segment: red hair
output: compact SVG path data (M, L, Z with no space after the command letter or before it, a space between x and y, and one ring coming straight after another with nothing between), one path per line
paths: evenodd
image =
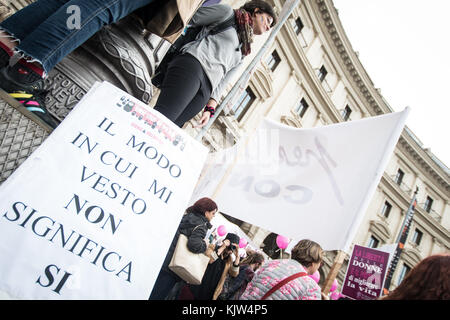
M443 254L441 255L435 255L428 257L423 260L411 270L397 288L382 300L450 300L450 254Z
M217 205L212 199L205 197L198 200L190 207L186 209L187 214L188 213L195 213L200 215L204 215L207 211L213 211L218 209Z

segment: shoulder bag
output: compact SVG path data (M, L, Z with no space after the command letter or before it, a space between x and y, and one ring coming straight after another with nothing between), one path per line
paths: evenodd
M203 253L194 253L189 250L187 246L188 241L188 237L185 235L180 233L175 250L168 268L172 271L185 281L190 284L197 285L201 284L202 279L209 262L210 258ZM202 225L199 225L194 228L192 232L198 227Z

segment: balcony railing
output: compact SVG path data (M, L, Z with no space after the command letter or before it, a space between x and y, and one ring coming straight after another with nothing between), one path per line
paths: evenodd
M419 203L417 206L421 208L423 210L432 218L438 222L441 223L442 219L442 215L438 213L438 212L431 208L429 211L425 209L425 203Z
M403 182L398 183L398 181L396 179L396 174L388 176L392 179L393 182L399 186L401 190L405 192L410 196L412 196L412 192L413 192L411 188Z

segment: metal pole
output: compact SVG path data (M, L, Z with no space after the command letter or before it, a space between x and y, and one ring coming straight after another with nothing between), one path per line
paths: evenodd
M300 0L288 0L283 7L280 16L280 20L275 26L270 35L264 44L260 49L258 53L252 61L241 75L230 91L224 99L216 109L215 114L196 136L196 140L201 140L207 131L211 126L217 118L223 109L226 104L233 98L238 91L241 84L243 83L247 76L260 61L262 57L266 52L269 47L275 38L279 31L286 21L296 6L297 7L299 4Z
M329 271L326 279L322 287L322 293L326 295L328 295L330 291L331 287L339 272L342 266L346 256L345 252L341 250L338 250L333 263Z
M410 228L416 204L416 197L418 192L418 188L417 186L407 212L404 219L400 232L396 240L397 246L388 271L386 277L384 285L383 293L384 295L388 294L392 278L401 254L403 250Z

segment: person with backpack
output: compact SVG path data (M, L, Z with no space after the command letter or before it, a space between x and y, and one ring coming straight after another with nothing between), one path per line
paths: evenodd
M204 127L213 115L225 86L233 77L242 63L244 57L251 53L251 45L253 41L253 36L261 35L269 31L277 23L277 17L271 5L262 0L251 0L238 9L234 10L226 4L216 4L199 8L190 21L188 26L195 27L201 26L203 27L195 40L184 45L181 49L181 53L175 56L170 62L160 88L160 93L154 108L180 127L203 110L203 113L197 127ZM234 25L213 34L208 34L209 31L233 16L235 21Z
M36 0L0 23L0 87L31 112L38 116L52 128L56 127L57 123L48 112L44 103L46 93L43 89L43 80L57 63L87 40L104 26L118 21L132 12L148 31L162 37L170 42L174 42L181 33L194 13L202 5L203 0L91 0Z

